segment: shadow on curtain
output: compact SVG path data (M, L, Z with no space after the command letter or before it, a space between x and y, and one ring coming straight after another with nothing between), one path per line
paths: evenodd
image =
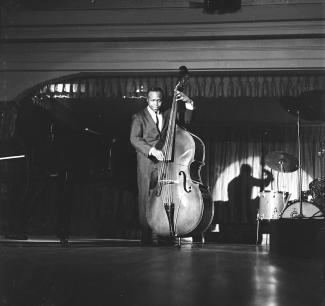
M256 128L244 127L239 128L223 127L215 128L215 132L206 134L205 141L207 149L207 165L204 169L205 177L211 189L213 199L215 203L215 214L214 223L224 225L240 225L248 227L251 225L252 235L254 234L254 227L256 223L257 211L261 190L268 190L290 192L290 202L299 198L298 171L287 173L281 173L272 169L263 163L266 154L275 151L284 151L298 158L297 130L293 127L276 127ZM322 157L318 156L320 145L325 140L325 128L321 126L306 126L301 128L301 145L302 191L307 191L311 182L315 179L324 176L324 169L322 169Z

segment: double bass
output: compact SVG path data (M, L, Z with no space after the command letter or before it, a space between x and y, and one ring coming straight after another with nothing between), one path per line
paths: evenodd
M197 136L191 133L176 123L177 115L177 101L176 99L177 91L182 91L188 78L186 66L186 72L181 79L175 86L173 100L170 111L168 126L165 135L162 135L161 140L157 143L156 148L162 151L164 155L164 160L157 163L156 170L151 177L151 189L149 201L149 206L146 213L148 224L155 233L161 236L182 237L197 235L207 230L211 223L213 218L214 210L212 199L207 186L203 185L200 172L205 160L205 147L203 141Z

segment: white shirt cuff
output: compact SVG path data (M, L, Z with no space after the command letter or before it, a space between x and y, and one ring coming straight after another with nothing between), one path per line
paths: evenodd
M194 104L193 100L188 101L190 102L185 102L185 108L189 110L194 110Z

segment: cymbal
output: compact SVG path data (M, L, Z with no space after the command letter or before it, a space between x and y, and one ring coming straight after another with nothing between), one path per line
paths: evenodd
M297 116L298 112L301 119L312 121L325 121L325 90L314 90L312 91L305 92L296 98L291 97L287 97L280 100L281 106L289 113L293 115Z
M298 162L297 158L292 155L282 151L275 151L267 154L265 158L265 164L275 171L281 171L286 173L289 172L293 172L297 170L298 168Z

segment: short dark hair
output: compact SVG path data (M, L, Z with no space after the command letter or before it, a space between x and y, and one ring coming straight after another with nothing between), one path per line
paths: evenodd
M149 94L149 92L159 92L163 95L162 96L164 95L162 88L155 86L151 87L150 87L147 92L147 97Z

